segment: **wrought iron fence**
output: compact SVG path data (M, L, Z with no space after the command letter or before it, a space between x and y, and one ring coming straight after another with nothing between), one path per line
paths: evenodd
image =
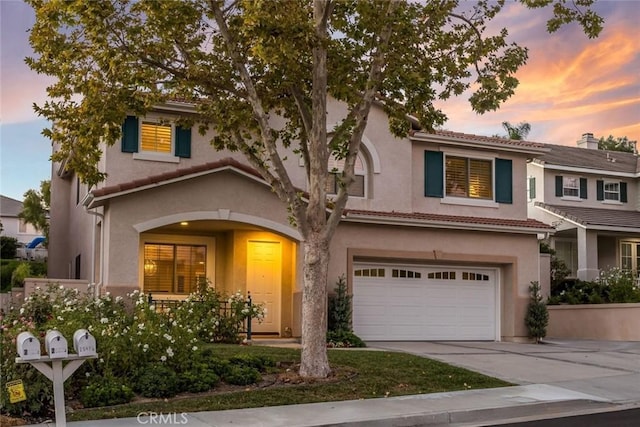
M175 310L183 304L184 304L184 300L162 299L154 298L153 294L149 293L148 296L148 304L155 307L156 312L165 313ZM247 317L242 322L242 327L238 332L241 334L245 334L248 342L250 342L252 338L252 299L250 293L247 293L247 298L245 299L245 303L248 313ZM220 315L227 318L231 317L231 305L228 300L218 300ZM202 302L197 300L190 301L197 303Z

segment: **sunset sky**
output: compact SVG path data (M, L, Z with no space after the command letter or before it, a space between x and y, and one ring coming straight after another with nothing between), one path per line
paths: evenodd
M521 83L514 96L497 111L480 116L472 112L467 102L468 94L440 106L450 118L445 127L449 130L488 136L505 133L501 125L505 120L513 124L525 121L532 125L528 140L573 146L583 132L590 132L597 136L626 136L632 140L640 140L640 44L638 36L640 21L640 1L597 1L596 10L606 20L600 38L589 40L577 25L568 26L551 35L547 34L545 23L551 11L528 11L516 3L509 3L496 24L509 30L511 40L529 48L529 62L516 74ZM18 0L0 0L0 194L21 200L24 192L31 188L38 188L41 180L50 179L50 142L39 133L48 124L34 114L32 107L33 102L40 104L46 100L45 88L51 80L30 70L24 63L24 57L32 55L28 40L28 31L34 21L34 14L30 7Z

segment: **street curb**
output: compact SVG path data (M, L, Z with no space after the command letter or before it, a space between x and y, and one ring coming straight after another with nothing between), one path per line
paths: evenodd
M509 407L501 407L438 412L424 412L411 414L391 416L387 418L366 419L333 423L304 424L305 427L402 427L427 426L486 426L495 425L525 418L531 420L583 414L621 410L621 406L611 403L586 400L567 400L569 401L534 403L522 404Z

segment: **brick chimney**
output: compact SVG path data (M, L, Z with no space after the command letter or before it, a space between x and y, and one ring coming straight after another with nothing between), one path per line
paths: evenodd
M595 138L592 133L583 133L581 139L577 141L577 145L581 148L592 149L598 150L598 139Z

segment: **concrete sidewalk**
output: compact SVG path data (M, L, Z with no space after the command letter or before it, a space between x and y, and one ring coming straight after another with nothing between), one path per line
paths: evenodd
M160 404L156 414L141 414L138 418L133 418L67 423L71 427L121 427L147 425L182 425L190 427L236 426L286 427L295 426L400 426L431 425L436 426L455 425L473 426L494 425L500 421L511 419L543 418L561 415L570 415L640 407L640 343L589 342L585 341L558 342L550 341L545 345L485 342L435 343L430 342L382 343L370 343L371 348L407 352L440 360L520 384L512 387L361 400L182 414L163 413Z

